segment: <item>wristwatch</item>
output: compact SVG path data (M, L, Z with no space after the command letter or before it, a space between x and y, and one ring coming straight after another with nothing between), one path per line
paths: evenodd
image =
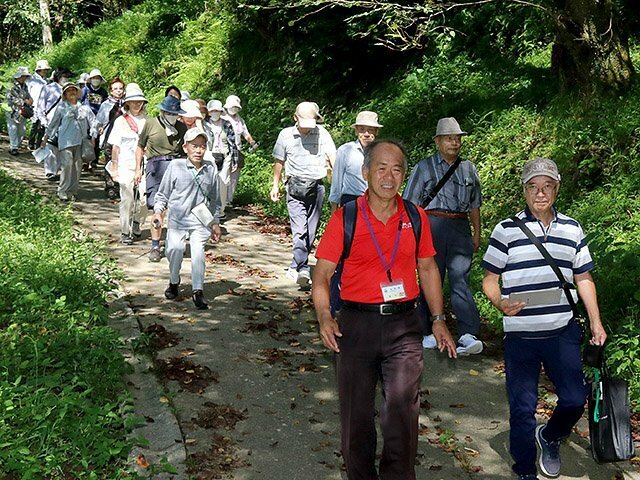
M445 321L446 319L446 314L443 313L443 314L434 315L430 317L430 320L432 323L438 321Z

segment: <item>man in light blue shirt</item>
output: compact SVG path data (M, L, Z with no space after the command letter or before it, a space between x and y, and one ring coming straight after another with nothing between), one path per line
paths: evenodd
M336 155L336 160L333 171L329 199L333 213L339 206L364 194L368 183L363 179L362 169L364 158L364 149L375 140L382 125L378 124L378 115L370 111L362 111L357 115L355 123L351 126L356 130L357 140L345 144L338 148Z

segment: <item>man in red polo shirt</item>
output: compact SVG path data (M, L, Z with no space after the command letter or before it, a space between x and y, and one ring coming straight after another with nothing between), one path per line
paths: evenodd
M340 259L343 247L343 208L337 210L331 218L317 249L317 262L313 278L313 299L322 339L326 347L336 352L336 360L342 432L342 450L349 480L415 480L415 459L417 450L420 379L423 367L420 323L415 308L419 290L416 275L417 270L430 311L436 313L433 330L440 351L447 351L450 358L456 357L456 346L444 322L441 282L426 214L420 209L422 231L417 251L414 232L402 199L398 194L407 168L406 153L401 145L391 140L373 142L365 151L363 174L369 188L358 200L358 216L350 255L345 261L342 276L341 296L344 303L335 320L330 313L330 279ZM380 377L384 391L381 412L381 425L384 441L378 476L375 465L376 437L374 415L376 383Z

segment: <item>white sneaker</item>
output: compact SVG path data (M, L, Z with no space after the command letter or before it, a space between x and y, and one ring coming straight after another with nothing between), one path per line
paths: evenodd
M433 334L429 334L431 335L424 336L422 341L422 345L424 349L436 349L437 347L437 342Z
M295 282L299 281L298 280L299 273L296 269L292 268L289 268L286 273L286 276Z
M460 337L458 344L459 345L456 349L458 356L466 356L474 354L478 354L482 352L483 348L483 343L474 336L470 334L465 334Z
M306 286L310 284L311 284L311 280L310 273L308 270L303 270L299 272L298 271L298 276L296 282L298 285L302 286Z

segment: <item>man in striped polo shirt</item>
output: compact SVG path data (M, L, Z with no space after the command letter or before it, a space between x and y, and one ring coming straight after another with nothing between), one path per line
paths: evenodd
M546 476L557 477L560 471L559 445L562 439L568 436L582 414L588 390L583 374L581 356L581 328L573 319L572 309L553 270L533 243L511 218L498 223L491 236L490 244L482 263L486 273L483 283L483 290L494 306L503 312L506 383L510 407L510 451L515 462L512 468L520 480L536 480L536 442L540 448L539 466ZM594 266L582 229L578 222L556 211L553 206L559 190L560 178L556 164L549 159L537 158L525 164L522 175L523 190L527 207L517 215L541 242L555 261L568 282L575 285L588 313L593 344L603 345L607 337L600 319L595 285L590 272ZM535 414L538 396L538 380L542 365L555 386L558 397L557 405L547 424L536 426ZM514 297L527 291L530 296L529 304Z

